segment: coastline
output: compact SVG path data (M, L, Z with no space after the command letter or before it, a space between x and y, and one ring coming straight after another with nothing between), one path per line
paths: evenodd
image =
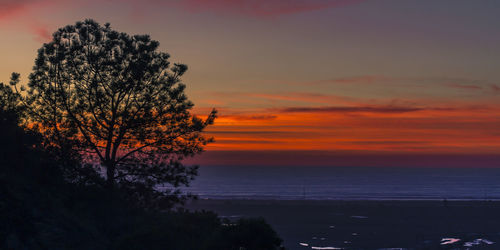
M343 248L348 249L375 249L386 248L423 249L462 248L478 239L485 239L492 245L482 242L467 248L474 249L494 249L500 245L500 200L494 200L348 200L280 200L266 199L262 200L242 199L201 199L187 203L187 208L191 210L208 210L217 212L221 217L233 220L243 217L263 217L278 233L283 238L286 249L315 249L311 247L326 247L325 249ZM443 245L443 240L447 238L459 241Z

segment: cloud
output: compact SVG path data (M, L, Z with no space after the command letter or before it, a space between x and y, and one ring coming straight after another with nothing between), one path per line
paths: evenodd
M361 75L359 76L354 76L342 77L327 79L323 79L311 81L297 82L279 82L282 84L299 85L344 84L348 85L350 84L354 85L365 84L378 84L391 85L395 87L400 87L407 88L408 86L417 87L427 87L431 84L434 86L438 85L444 87L471 90L484 90L486 85L490 85L494 90L494 87L499 87L485 80L477 79L470 79L454 77L431 77L427 76L421 77L404 77L380 75Z
M7 19L13 16L16 16L21 14L28 9L33 4L39 1L35 0L0 0L0 21Z
M242 104L255 106L268 105L277 106L278 103L281 106L292 103L298 105L310 104L327 105L354 105L360 102L356 99L351 97L338 95L331 95L308 92L280 92L276 93L254 92L230 92L221 91L217 92L207 93L216 98L208 99L210 100L214 99L218 100L218 103L205 100L204 103L211 105L223 104L227 106L238 104Z
M323 107L294 107L284 108L277 111L284 113L401 113L414 112L424 110L423 108L411 107L384 106L364 106L350 107L328 106Z
M269 166L281 166L285 167L298 166L317 166L358 167L362 166L367 167L451 167L455 168L460 167L497 167L500 159L500 155L470 154L461 154L409 153L405 154L397 153L383 153L375 151L363 151L359 152L341 151L312 151L298 150L234 151L227 150L223 151L209 151L194 158L191 158L185 161L192 164L201 164L205 166L248 166L255 170L255 166L260 166L264 167Z
M274 120L278 117L275 115L220 115L219 118L228 118L234 120L242 121L243 120Z
M0 22L9 20L20 17L20 21L33 20L34 13L42 8L53 8L53 5L58 5L67 4L67 2L63 0L0 0Z
M393 140L383 141L385 140L379 141L374 140L372 141L350 141L338 142L336 143L345 144L364 145L370 144L379 145L405 145L424 144L430 144L429 142L425 141L403 141Z
M318 83L326 82L327 83L344 83L348 84L365 83L372 83L384 81L393 81L395 78L385 76L375 75L365 75L367 76L347 77L334 79L330 80L322 81L318 81Z
M357 4L368 0L181 0L178 4L184 9L195 12L202 12L209 11L221 13L235 14L248 16L263 17L269 17L306 12L324 9L340 7L348 5Z
M455 88L471 90L480 90L487 89L486 87L482 87L482 86L468 84L452 83L448 83L447 86ZM495 93L500 93L500 86L493 84L490 83L489 86L492 92L493 91ZM485 81L483 84L487 84Z
M264 140L256 138L257 139L251 140L232 139L221 139L217 140L218 143L229 144L239 145L244 144L275 144L279 143L278 141Z
M343 96L331 95L320 94L316 93L298 92L287 92L283 93L247 93L241 94L247 97L263 99L271 101L286 101L295 102L318 103L326 104L330 103L345 104L350 104L354 103L353 98Z
M456 83L447 83L446 85L453 88L465 89L472 90L479 90L483 88L481 87L476 85L472 85Z
M22 28L28 31L34 35L34 39L39 42L47 42L52 38L51 36L50 27L44 23L39 21L34 13L42 8L51 8L52 10L54 4L65 3L61 0L0 0L0 25L10 25L14 22Z
M492 90L497 93L500 93L500 86L498 86L494 84L492 84L491 87Z
M492 107L484 105L478 105L455 107L419 107L411 106L381 105L376 105L370 106L333 106L311 107L288 107L275 110L280 113L382 113L391 114L406 113L422 111L439 111L443 112L450 111L480 111L492 110Z
M30 29L35 36L35 40L39 42L44 43L50 41L52 38L51 32L49 31L49 27L45 25L38 23L36 24L32 24L30 27Z
M251 131L245 130L215 130L211 129L213 130L206 131L206 133L211 134L227 134L246 135L269 135L284 134L299 133L301 132L281 131L269 131L263 130L265 131L257 130L249 130Z

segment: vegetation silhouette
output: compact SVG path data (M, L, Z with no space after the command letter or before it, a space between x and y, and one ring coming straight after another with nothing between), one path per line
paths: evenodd
M215 109L203 120L189 113L193 106L184 93L185 86L179 78L188 70L186 65L169 63L169 54L158 51L159 42L153 40L147 35L130 35L111 29L109 24L102 26L91 19L61 28L54 33L52 41L43 45L39 50L32 73L29 78L28 88L22 98L23 103L29 113L26 123L36 126L46 140L45 145L58 148L65 154L76 154L87 166L93 163L97 171L105 173L105 184L108 189L120 188L126 190L130 197L148 206L161 204L165 205L181 202L189 196L182 195L177 187L188 184L197 175L197 166L184 166L180 160L202 152L205 145L213 140L202 135L203 130L214 121L216 114ZM13 73L11 82L15 87L19 81L19 74ZM164 187L158 189L158 184Z
M212 140L201 135L203 129L214 121L214 111L204 121L188 113L192 106L183 93L184 86L177 81L187 67L175 64L170 73L163 72L155 83L141 81L141 77L134 74L152 74L166 69L166 54L156 52L157 43L144 36L132 37L111 30L108 25L102 27L90 19L62 29L54 33L54 40L41 48L26 93L22 88L18 91L20 76L14 72L9 86L0 83L0 249L204 249L208 250L231 249L278 249L282 241L271 227L262 219L241 219L235 222L221 220L214 212L202 211L191 212L180 208L170 209L174 203L183 199L175 188L182 184L187 185L196 172L196 168L186 167L179 162L182 158L202 151L204 145ZM93 30L97 36L103 32L117 39L101 40L105 45L138 41L127 58L141 59L131 69L130 81L121 83L135 86L121 86L117 79L130 76L125 72L110 70L119 66L101 58L85 62L84 58L92 53L80 54L82 46L59 47L61 39L76 30L85 38ZM107 94L111 89L119 95L134 94L136 104L128 111ZM100 76L92 75L92 82L78 84L77 80L87 79L82 68L91 71L96 70L90 64L99 62L106 65L106 75ZM96 156L106 168L104 178L90 161ZM163 182L170 183L174 189L166 192L155 190L156 185ZM105 132L112 142L100 137ZM159 206L161 200L167 201L167 206ZM116 108L105 111L108 104ZM97 47L86 45L90 51ZM83 98L94 98L89 101Z

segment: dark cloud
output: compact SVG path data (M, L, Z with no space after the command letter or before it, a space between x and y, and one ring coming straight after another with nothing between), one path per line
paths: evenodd
M296 131L264 131L252 130L250 131L246 130L240 131L242 130L210 130L205 132L208 134L227 134L246 135L268 135L283 134L287 134L300 133L302 132Z
M235 120L273 120L277 118L277 116L275 115L222 115L218 117L225 118L229 118Z
M398 141L393 140L389 141L352 141L336 142L340 144L359 145L408 145L413 145L417 144L422 145L428 145L431 143L424 141Z
M492 90L497 93L500 93L500 86L498 86L494 84L492 84L491 87Z
M278 141L264 140L248 140L230 139L219 139L218 138L217 143L228 144L240 145L243 144L275 144L279 143Z
M464 89L473 90L477 90L484 89L481 86L465 84L455 83L448 83L447 86L455 88Z
M370 151L363 152L341 151L288 151L284 150L274 151L273 150L263 151L251 150L253 151L209 151L192 159L187 160L187 162L207 166L211 165L218 166L250 166L255 167L278 166L326 166L349 167L437 167L441 168L450 167L498 167L498 163L500 159L500 155L495 155L449 154L404 154Z
M294 107L284 108L277 111L284 113L345 113L361 113L359 112L368 113L401 113L414 112L418 111L425 110L424 108L410 107L383 106L367 106L347 107L329 106L324 107Z

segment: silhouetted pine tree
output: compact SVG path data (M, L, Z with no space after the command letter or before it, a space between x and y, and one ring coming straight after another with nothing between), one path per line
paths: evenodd
M27 123L37 125L46 140L45 145L59 147L61 151L69 148L71 153L77 151L86 163L99 163L105 174L108 189L120 188L144 205L158 204L157 201L181 201L185 198L177 188L182 185L188 185L197 173L197 167L184 166L180 161L203 151L204 146L213 140L202 135L203 130L214 121L216 114L215 110L204 120L192 115L190 111L193 106L184 93L185 86L179 78L188 70L184 64L170 64L168 54L158 51L159 42L153 40L147 35L130 35L113 30L108 23L103 27L91 19L61 28L53 34L53 40L39 49L24 101L29 114ZM13 74L13 84L19 83L18 75ZM163 189L155 189L159 185L164 185Z

